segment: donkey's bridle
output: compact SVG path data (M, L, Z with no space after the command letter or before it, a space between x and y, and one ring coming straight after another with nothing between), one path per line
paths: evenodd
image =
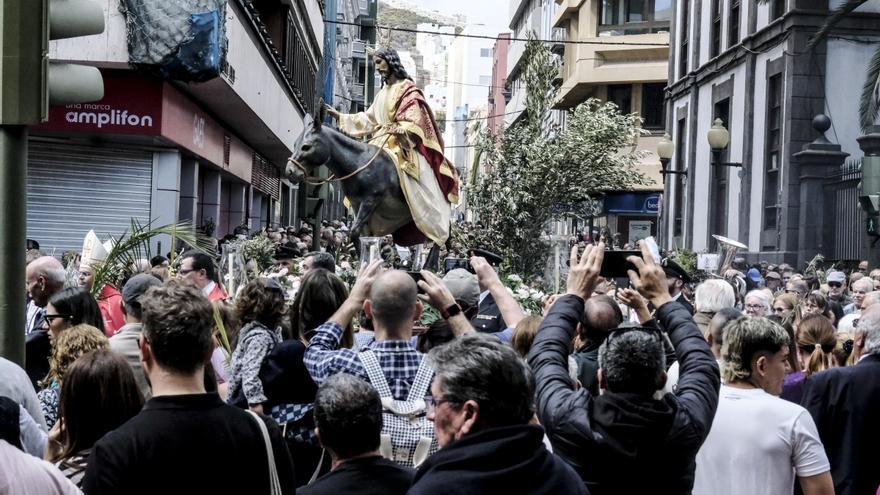
M347 175L338 178L333 175L325 179L317 177L309 177L307 168L292 156L288 159L288 163L293 163L295 167L303 173L304 177L303 181L309 185L318 186L337 181L344 181L353 177L367 168L372 164L383 150L389 139L391 134L387 133L381 146L379 146L376 152L366 163ZM327 159L317 167L325 165L329 162L331 157L329 155Z

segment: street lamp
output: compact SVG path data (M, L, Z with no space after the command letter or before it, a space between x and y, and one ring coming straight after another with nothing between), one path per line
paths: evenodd
M665 184L666 176L671 174L687 176L687 171L683 170L669 170L669 164L674 152L674 145L670 138L669 134L665 133L661 139L657 146L657 153L660 159L661 165L661 173Z
M707 134L707 138L712 152L712 165L716 166L735 167L742 167L742 163L728 162L722 162L721 155L730 143L730 133L725 127L722 119L717 118Z

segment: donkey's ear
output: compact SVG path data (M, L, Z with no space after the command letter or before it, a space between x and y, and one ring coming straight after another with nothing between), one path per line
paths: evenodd
M321 130L323 117L323 109L319 112L317 117L313 119L312 124L313 130L317 132Z
M320 98L318 104L318 112L317 119L319 122L323 122L326 112L326 106L325 102L323 98Z

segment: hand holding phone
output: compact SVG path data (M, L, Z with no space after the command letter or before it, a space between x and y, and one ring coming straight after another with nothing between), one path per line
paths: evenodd
M601 276L607 278L615 278L628 277L628 270L638 271L635 265L626 260L632 256L641 256L641 251L626 251L612 250L607 252L606 250L600 273Z

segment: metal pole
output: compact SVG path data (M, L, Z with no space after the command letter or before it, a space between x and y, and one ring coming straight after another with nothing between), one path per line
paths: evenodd
M24 367L24 337L26 296L25 277L26 201L27 173L27 127L19 125L0 126L0 206L0 277L0 347L0 355Z

